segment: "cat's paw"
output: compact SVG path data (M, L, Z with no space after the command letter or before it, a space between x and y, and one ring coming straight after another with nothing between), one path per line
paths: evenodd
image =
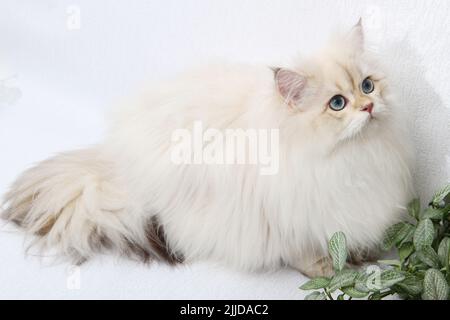
M371 250L365 249L367 250L357 251L351 251L348 259L348 263L352 266L359 267L367 263L374 263L379 259L380 253L376 250Z
M333 263L331 258L329 257L323 257L315 262L308 264L300 266L296 266L297 269L305 275L311 278L323 276L321 277L330 277L334 274L333 267Z

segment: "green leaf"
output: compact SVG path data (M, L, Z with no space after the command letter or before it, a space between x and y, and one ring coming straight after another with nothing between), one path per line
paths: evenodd
M404 261L411 255L414 250L414 244L411 242L407 242L405 243L404 243L399 247L398 252L399 257L402 262Z
M444 218L447 218L450 214L450 200L449 202L445 207L441 209L444 214ZM450 196L447 196L448 199Z
M407 208L408 212L411 216L417 220L419 219L420 211L420 201L418 198L413 200L408 204Z
M434 206L438 206L438 207L442 205L442 203L447 196L448 195L450 194L450 184L448 184L448 185L442 188L442 189L435 193L434 197L433 195L432 203Z
M450 238L446 237L444 238L443 238L438 248L438 254L441 265L449 270L450 260Z
M344 287L353 286L356 278L358 276L358 272L353 270L343 270L339 272L331 279L329 286L329 290L330 292L334 292L336 290Z
M369 276L369 274L365 272L360 272L355 279L355 283L354 286L357 291L362 292L369 293L370 291L371 290L367 287L367 283Z
M384 289L389 288L395 284L404 280L406 276L402 273L394 269L390 269L382 272L380 276L380 282L381 286L380 290Z
M362 292L370 292L370 290L367 286L367 283L369 279L370 274L365 270L363 271L359 272L355 280L355 289Z
M446 300L448 297L448 292L449 288L446 280L443 274L439 270L433 269L429 269L425 275L423 286L424 288L422 296L423 300Z
M379 264L383 264L389 266L393 266L397 267L401 266L401 262L398 260L379 260L377 261Z
M403 223L403 225L397 233L395 237L395 242L396 246L399 246L406 242L412 241L416 227L411 224L407 223Z
M418 277L414 275L410 274L408 274L403 281L399 282L393 286L393 290L397 292L399 287L403 292L404 292L412 296L416 296L422 293L423 287L422 282L424 281Z
M420 260L421 261L427 265L433 268L439 268L440 262L438 254L437 254L431 246L426 246L421 248L421 249L417 251L417 255Z
M381 300L382 298L382 296L380 292L378 292L380 291L376 292L372 294L369 296L369 300Z
M318 277L310 280L301 286L300 289L305 290L315 290L324 288L328 286L330 282L330 279L325 277Z
M305 300L327 300L327 296L325 294L318 291L315 291L309 294L305 297Z
M362 292L353 287L349 286L351 287L346 287L341 289L345 294L353 298L359 298L359 299L367 297L369 293L367 292Z
M425 219L421 221L420 221L418 225L414 234L414 238L413 238L415 249L419 250L423 247L427 246L431 246L432 243L435 235L435 232L433 224L431 220L429 219Z
M397 234L402 228L404 224L405 223L402 222L395 224L388 228L385 232L381 245L381 249L385 251L389 251L396 242L397 238Z
M343 232L334 233L329 242L329 251L331 258L332 256L334 271L340 271L344 268L347 258L347 253L346 238Z
M408 260L410 265L416 270L423 270L421 269L427 270L429 267L420 260L417 254L417 252L413 252L409 258Z
M430 207L425 210L422 216L422 219L440 220L443 218L444 214L444 213L443 209L434 208Z

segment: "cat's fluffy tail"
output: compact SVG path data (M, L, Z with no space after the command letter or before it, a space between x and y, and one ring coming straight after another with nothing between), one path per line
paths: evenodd
M145 260L154 257L170 262L177 262L177 257L168 251L163 234L155 216L147 216L127 210L127 198L114 176L111 163L102 159L96 150L90 149L62 154L41 163L25 172L18 178L4 198L2 218L14 222L33 236L33 244L37 244L42 248L52 247L73 259L75 263L80 263L99 251L112 250L130 256L138 256Z

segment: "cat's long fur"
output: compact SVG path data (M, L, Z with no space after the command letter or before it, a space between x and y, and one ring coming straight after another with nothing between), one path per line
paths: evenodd
M327 240L334 231L346 232L350 251L357 252L372 249L377 243L386 227L399 219L403 207L412 196L409 145L401 129L402 121L396 114L396 106L383 75L362 48L362 28L359 24L350 33L310 59L293 66L292 70L236 65L213 66L192 72L152 90L144 97L117 112L108 137L104 143L90 149L65 153L43 162L21 175L5 198L4 218L14 221L30 233L38 235L38 243L55 248L79 261L89 258L99 251L107 249L145 257L158 257L171 262L208 259L246 270L273 268L287 264L311 274L326 273L329 266L326 260ZM174 129L191 127L195 120L201 120L204 126L218 129L235 128L278 128L280 132L280 162L278 175L262 176L253 165L175 165L170 160L171 135ZM326 107L333 94L344 94L350 101L345 111L335 112ZM361 94L359 83L368 76L375 78L376 91L370 95ZM373 118L360 108L371 100L374 104Z

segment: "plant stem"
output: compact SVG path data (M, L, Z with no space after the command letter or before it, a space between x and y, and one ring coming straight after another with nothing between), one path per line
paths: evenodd
M332 296L326 288L325 287L324 291L326 295L327 295L330 300L334 300Z
M391 295L395 294L395 292L391 290L389 290L385 292L380 294L380 299L384 299L383 298L388 296Z

